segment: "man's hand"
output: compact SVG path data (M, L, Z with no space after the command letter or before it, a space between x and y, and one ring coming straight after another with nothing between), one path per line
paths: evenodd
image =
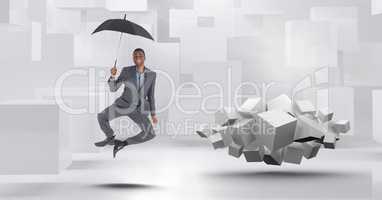
M111 70L111 76L114 76L112 77L116 76L117 72L117 68L114 66L115 67L111 68L110 72Z
M159 123L158 122L158 120L156 116L157 115L152 115L151 118L152 118L152 122L155 124Z

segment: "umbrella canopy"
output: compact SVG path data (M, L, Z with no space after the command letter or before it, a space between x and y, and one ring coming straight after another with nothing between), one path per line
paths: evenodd
M122 33L126 33L143 37L149 39L154 40L150 33L141 26L135 23L125 19L109 19L104 22L96 28L92 34L105 30L121 32Z
M139 36L149 39L154 40L150 33L141 26L135 23L128 20L126 20L126 14L125 14L123 19L110 19L105 21L94 30L92 34L105 30L112 31L120 32L120 35L118 43L118 47L116 52L116 56L114 64L115 68L117 63L118 58L118 54L120 47L121 42L123 33Z

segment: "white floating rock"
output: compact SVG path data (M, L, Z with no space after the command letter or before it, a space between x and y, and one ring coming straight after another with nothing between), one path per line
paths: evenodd
M261 146L254 146L250 145L246 147L245 147L243 151L243 153L247 162L262 162L264 157L264 148Z
M226 147L225 146L222 135L220 134L212 134L214 135L210 135L208 138L211 143L212 144L214 149L222 148Z
M335 121L329 124L329 125L334 132L337 133L347 133L350 129L350 124L349 120L339 120Z
M214 149L223 148L227 147L228 146L232 143L232 139L231 135L225 132L226 133L215 133L209 136L208 139L211 143L212 144Z
M317 113L317 116L322 123L332 120L334 113L328 108L322 108L324 109L319 109Z
M255 116L255 114L261 111L261 98L257 97L254 97L246 99L246 101L242 104L238 110L238 112L242 117L247 118L251 118Z
M303 116L314 121L315 123L320 124L321 123L317 116L316 115L308 114L302 114L298 116Z
M207 138L208 137L206 132L203 130L197 130L196 132L199 136L203 138Z
M261 112L261 99L257 97L247 99L240 107L237 111L227 107L215 113L215 121L220 125L204 126L197 132L200 137L207 138L211 142L214 149L223 148L228 147L228 155L238 158L243 154L247 162L263 162L269 165L281 165L283 162L295 164L300 164L303 157L310 159L316 157L321 147L335 149L336 143L340 136L340 133L347 133L350 129L350 122L347 120L333 120L334 113L327 108L316 110L314 105L310 102L305 100L297 101L293 104L287 95L281 95L276 98L268 102L266 112Z
M306 100L300 100L295 102L297 110L300 112L298 113L304 114L308 114L315 115L316 111L315 107L314 106L310 101Z
M337 136L338 138L337 134L334 133L330 131L326 133L325 132L325 136L323 140L324 147L330 149L335 149L336 142L337 140Z
M289 145L285 148L284 157L284 162L289 163L296 164L300 164L304 155L304 149L301 143L297 143L295 142Z
M203 126L199 131L198 129L196 132L199 136L203 138L207 138L209 136L213 134L213 130L207 125Z
M199 135L199 136L203 138L207 138L209 136L215 133L220 132L222 133L226 131L227 127L225 127L220 125L214 124L215 125L210 125L206 124L208 125L202 125L200 129L195 132Z
M302 145L303 150L304 154L304 156L306 159L310 159L316 157L318 153L321 146L321 144L314 141L310 141L310 142L301 143Z
M226 131L223 133L219 132L215 134L221 134L224 142L225 147L229 146L233 141L232 136Z
M286 112L292 114L293 112L292 105L293 107L291 99L287 96L287 95L283 94L279 96L269 101L268 100L267 106L267 110L271 111L275 111L277 110Z
M242 132L244 133L236 133L232 135L233 141L234 141L239 144L245 146L249 144L255 140L256 139L254 135L250 133L246 132Z
M296 127L297 122L296 118L295 118L288 114L282 111L277 111L273 110L265 112L258 114L262 126L260 134L256 134L256 140L259 140L259 142L267 147L271 151L273 151L286 146L290 144L294 141L294 135Z
M229 125L234 123L239 117L239 116L235 109L231 107L224 107L224 108L220 110L215 113L215 123L218 124L227 124Z
M284 150L283 148L273 151L271 151L265 147L265 152L264 157L263 159L266 164L271 165L281 165L283 161L284 155Z
M216 125L211 128L211 129L213 133L220 133L225 134L228 128L227 126Z
M229 145L228 152L230 153L228 154L234 157L238 158L242 155L243 151L243 146L237 144L233 142Z
M316 121L303 115L299 115L301 116L297 116L297 124L295 133L294 138L295 141L302 142L313 141L311 140L321 139L324 135L326 131L324 127L322 126Z
M255 134L260 131L259 130L259 123L258 119L242 119L238 121L234 125L230 126L227 128L227 132L232 135L233 141L237 144L244 146L245 146L251 143L256 139Z

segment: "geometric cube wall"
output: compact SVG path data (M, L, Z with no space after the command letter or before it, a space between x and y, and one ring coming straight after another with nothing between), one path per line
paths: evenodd
M337 30L334 24L324 21L316 21L314 22L306 20L297 20L293 21L288 21L286 24L286 65L292 67L314 69L320 67L337 67L337 55L338 47Z

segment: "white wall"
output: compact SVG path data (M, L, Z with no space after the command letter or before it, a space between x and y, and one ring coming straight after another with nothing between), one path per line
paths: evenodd
M382 90L374 90L373 93L373 136L376 141L380 143L382 143L382 113L380 112L382 109Z
M378 13L380 1L338 0L244 0L209 0L157 1L141 1L132 3L128 1L88 0L83 1L45 0L19 0L15 1L2 1L0 8L0 39L1 45L0 68L2 99L28 99L34 96L35 88L51 88L63 73L74 68L89 70L94 68L103 72L104 76L97 77L97 83L104 81L114 60L119 35L111 32L103 32L93 35L89 35L100 23L109 18L121 18L125 12L128 19L143 25L151 32L155 39L161 39L154 42L133 36L124 37L120 53L119 67L131 64L131 51L137 47L143 47L147 53L147 62L153 69L168 72L178 87L181 83L180 74L190 74L198 84L203 84L202 80L208 80L208 74L216 74L210 79L219 81L224 80L222 71L229 65L238 66L239 70L234 70L236 81L278 82L281 86L273 89L270 97L289 90L298 81L317 68L325 66L329 66L345 80L345 86L377 86L381 84L379 73L382 62L380 58L382 29L380 25L382 18ZM75 80L70 78L66 86L86 88L88 83L87 76ZM171 91L165 90L157 93L158 106L166 105L171 95ZM158 82L158 88L168 88L170 83L162 76ZM198 23L198 19L209 19L210 24L206 27ZM171 107L174 116L168 115L169 120L181 115ZM7 82L13 82L12 87L8 86Z

